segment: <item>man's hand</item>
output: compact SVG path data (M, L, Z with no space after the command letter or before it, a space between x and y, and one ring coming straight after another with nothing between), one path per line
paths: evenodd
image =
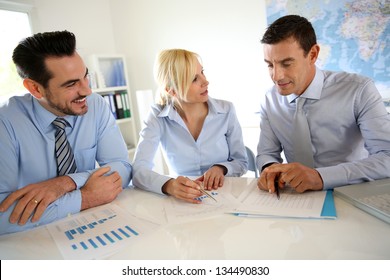
M268 167L263 170L257 184L258 188L266 191L273 192L275 191L274 183L277 179L279 182L279 187L283 188L284 185L287 184L298 192L302 193L308 190L323 190L323 182L321 177L317 170L307 167L299 163L290 163L288 164L274 164Z
M10 223L17 223L20 225L24 225L31 216L31 222L35 222L39 220L49 204L53 202L68 192L75 190L76 186L73 180L67 176L62 176L37 183L28 185L10 194L0 205L0 212L5 212L11 205L17 201L16 205L9 218Z
M81 211L87 209L97 206L108 203L114 200L117 196L122 190L122 181L121 177L118 172L114 172L108 175L106 174L112 169L108 166L97 169L92 175L91 175L85 185L80 189L82 197Z

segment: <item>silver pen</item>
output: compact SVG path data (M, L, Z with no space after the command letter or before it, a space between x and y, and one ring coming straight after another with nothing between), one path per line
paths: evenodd
M202 186L200 189L201 192L207 196L212 199L216 202L218 201L205 190L203 188L203 183Z

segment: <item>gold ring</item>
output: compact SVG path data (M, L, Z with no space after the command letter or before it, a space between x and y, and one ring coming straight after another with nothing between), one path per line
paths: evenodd
M35 199L33 200L35 204L38 204L38 201Z

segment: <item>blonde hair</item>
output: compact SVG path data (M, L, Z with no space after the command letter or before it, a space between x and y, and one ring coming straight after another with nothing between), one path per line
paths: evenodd
M185 99L188 91L195 77L198 63L200 59L199 55L193 52L182 49L167 49L169 50L164 50L159 53L156 59L154 67L154 76L159 88L159 104L164 106L171 103L177 106L180 106L180 104L175 103L172 96L168 93L171 89L178 95L180 99Z

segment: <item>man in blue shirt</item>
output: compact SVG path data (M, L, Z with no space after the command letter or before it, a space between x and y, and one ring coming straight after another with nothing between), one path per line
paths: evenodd
M123 188L128 187L131 178L132 168L128 158L127 149L119 129L104 99L96 94L91 94L88 78L88 70L76 50L76 40L74 34L67 31L39 33L22 41L14 50L13 59L25 87L30 93L23 96L16 96L9 99L7 103L0 106L0 234L26 230L38 225L46 224L77 212L113 201ZM58 118L67 126L63 130L70 145L66 150L66 155L55 155L56 145L56 127L52 122ZM61 173L57 167L57 157L74 159L69 165L68 171ZM66 174L69 170L73 173L77 167L76 173ZM101 168L96 170L96 162Z
M287 183L297 191L329 189L343 185L375 180L388 177L390 168L390 118L379 93L372 80L359 75L342 72L321 71L315 64L320 50L313 27L306 18L294 15L288 15L277 20L268 27L261 41L264 47L264 58L274 85L266 95L260 111L261 117L261 132L258 146L257 166L262 172L258 182L258 188L271 192L275 191L274 183L277 179L280 187ZM295 140L293 121L298 99L304 99L303 111L306 116L310 134L308 147L312 154L311 166L296 162L299 154ZM282 164L282 150L288 163ZM304 141L302 134L299 141Z

